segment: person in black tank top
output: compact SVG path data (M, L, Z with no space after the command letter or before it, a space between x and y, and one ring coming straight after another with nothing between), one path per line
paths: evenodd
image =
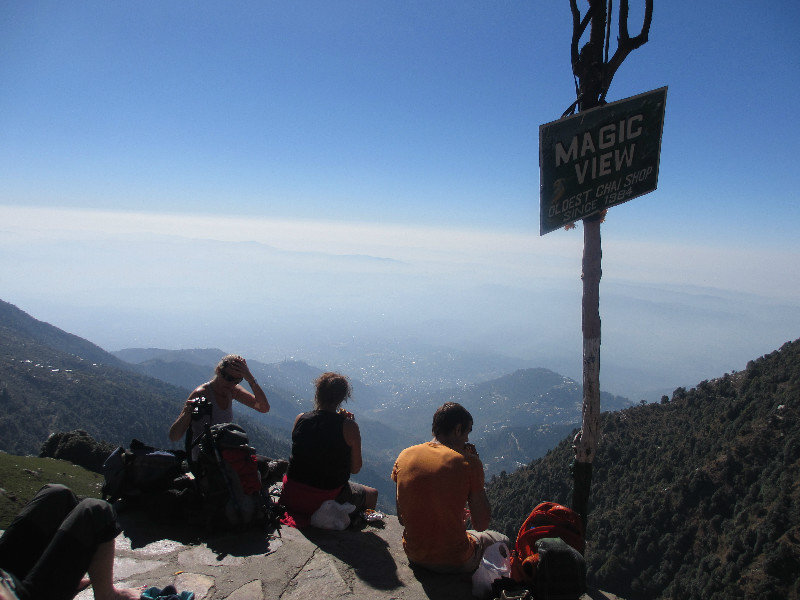
M335 413L318 409L300 415L296 420L292 434L292 454L288 471L289 477L301 483L321 489L330 489L342 487L349 480L351 464L351 448L345 440L343 432L345 417L344 413Z
M359 510L376 507L378 493L376 489L348 481L351 474L357 474L362 468L361 439L360 431L352 413L341 408L341 404L351 396L351 388L348 380L344 375L326 371L315 382L314 410L297 415L292 432L292 451L281 500L291 512L293 507L309 515L328 497L342 503L351 502Z

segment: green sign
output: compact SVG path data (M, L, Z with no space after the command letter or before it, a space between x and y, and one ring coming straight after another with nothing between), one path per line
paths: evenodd
M540 236L544 234L656 189L667 88L659 89L589 110L540 126Z

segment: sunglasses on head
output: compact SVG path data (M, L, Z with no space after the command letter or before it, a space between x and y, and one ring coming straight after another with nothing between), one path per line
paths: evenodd
M222 378L228 382L233 383L238 383L243 380L242 379L241 377L234 377L223 371L221 374L220 374Z

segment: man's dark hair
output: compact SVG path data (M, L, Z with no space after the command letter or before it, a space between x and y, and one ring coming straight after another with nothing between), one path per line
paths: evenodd
M471 428L473 421L471 414L464 407L457 403L453 402L447 402L437 409L433 416L432 431L434 437L445 436L453 432L456 426L460 424L463 429Z
M347 377L338 373L330 372L326 372L319 376L314 382L316 387L315 398L315 408L335 408L351 396L351 387Z

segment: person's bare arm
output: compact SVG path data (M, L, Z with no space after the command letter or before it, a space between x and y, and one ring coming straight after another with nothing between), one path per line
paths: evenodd
M353 418L346 418L343 424L343 432L344 438L351 450L351 463L350 470L352 474L356 474L361 470L362 464L361 437L358 425Z
M241 403L262 413L266 413L270 410L270 406L264 393L261 389L257 382L253 378L253 382L248 382L250 386L257 394L253 395L244 388L238 385L231 392L232 397Z
M228 367L229 374L235 377L242 377L249 385L253 393L251 393L238 384L232 391L232 397L241 403L260 412L265 413L270 410L270 406L267 397L247 366L246 362L243 358L241 361L237 361Z
M399 501L399 500L396 495L396 514L400 525L403 525L402 514L400 510Z
M185 434L191 423L191 413L194 400L202 396L204 392L204 388L202 386L195 389L186 400L181 412L170 428L168 435L170 440L174 442L180 440Z
M491 511L490 504L484 488L482 488L478 491L473 491L468 498L468 504L470 512L471 527L477 531L483 531L488 528L491 518Z
M480 488L471 492L468 498L469 516L471 522L472 528L478 531L483 531L488 528L491 518L491 508L483 484ZM476 459L480 459L478 453L474 445L470 443L465 443L464 454L468 457L472 454ZM483 470L481 467L480 472L481 482L483 478Z
M396 484L395 494L396 506L396 513L399 523L403 526L402 515L400 508L399 495L399 490L397 485L398 473L398 462L396 461L393 467L390 477L392 481Z

